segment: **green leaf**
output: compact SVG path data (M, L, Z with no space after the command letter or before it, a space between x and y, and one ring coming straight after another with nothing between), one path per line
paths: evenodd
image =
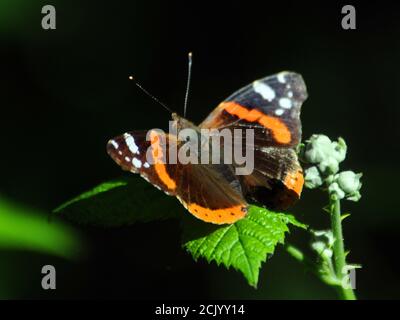
M256 287L258 282L259 272L262 262L266 261L267 255L273 253L277 244L284 242L285 232L289 231L288 223L301 228L307 228L305 225L297 221L293 216L281 213L276 213L260 207L251 206L249 211L246 217L231 225L219 226L215 226L207 224L192 219L184 224L184 246L191 254L196 261L199 258L205 258L208 262L215 261L218 265L222 264L228 268L232 267L237 270L243 273L248 282L251 286Z
M16 250L28 250L50 254L66 258L76 258L82 251L82 246L78 237L72 229L59 223L53 221L49 223L47 214L17 205L0 197L0 248Z
M129 177L103 183L92 189L70 200L53 211L59 213L71 220L84 224L103 226L114 226L129 225L135 222L146 222L163 219L178 217L184 210L175 198L167 196L162 192L158 190L138 176L134 175Z

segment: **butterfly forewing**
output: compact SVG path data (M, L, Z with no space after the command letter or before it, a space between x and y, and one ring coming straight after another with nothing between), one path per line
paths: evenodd
M123 169L134 173L138 173L145 179L169 195L176 196L189 212L201 220L217 224L232 223L244 217L247 212L248 205L241 192L239 181L233 172L233 168L222 164L218 165L202 165L190 164L172 163L169 151L173 149L178 151L181 146L174 136L161 134L153 129L147 133L143 131L132 131L111 139L106 146L109 154Z
M255 130L255 144L260 147L263 146L295 146L301 141L301 128L300 115L301 105L307 97L306 87L302 78L299 74L292 72L281 72L279 74L259 79L237 91L226 99L200 124L200 128L251 128Z
M107 145L107 151L113 160L125 170L134 173L138 173L145 179L160 189L164 190L166 193L174 195L176 183L170 179L162 162L168 162L167 155L164 151L169 149L170 144L176 144L175 140L166 137L155 142L154 137L151 132L157 133L155 131L133 131L125 133L110 140ZM155 158L152 146L152 137L154 146L157 146L158 153ZM176 165L169 166L170 171L176 171Z

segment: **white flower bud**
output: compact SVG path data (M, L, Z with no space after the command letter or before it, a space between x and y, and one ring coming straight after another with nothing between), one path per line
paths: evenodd
M332 182L328 188L330 194L332 195L336 195L338 199L343 199L345 196L345 192L339 187L338 183L334 182L333 183Z
M329 260L332 258L333 254L332 248L334 241L334 239L332 231L328 230L322 230L320 231L313 231L314 237L315 237L315 241L311 243L311 248L315 251L325 260Z
M339 169L339 162L333 157L329 157L320 162L318 166L322 174L326 175L333 174L337 173Z
M319 163L325 159L331 154L333 149L331 144L331 140L327 136L323 135L319 135L313 134L308 142L307 142L306 149L304 153L305 160L310 163Z
M332 155L339 163L343 161L345 159L347 150L347 146L344 140L345 139L339 138L337 142L332 142L332 145L334 149L334 151Z
M334 237L332 231L330 230L315 230L311 232L313 233L315 238L318 239L322 239L327 243L329 247L333 246L334 241Z
M359 191L356 191L347 198L348 200L356 202L361 198L361 195Z
M335 177L334 175L329 175L329 176L325 178L325 182L329 185L334 181Z
M311 248L318 253L321 253L325 248L326 250L326 244L324 242L320 241L316 241L312 243L311 244Z
M361 184L360 179L362 175L363 174L355 174L354 172L350 171L344 171L340 173L339 173L336 181L341 189L347 194L351 194L356 192L360 190Z
M305 170L305 184L307 188L312 189L316 188L322 185L323 182L317 167L313 166Z

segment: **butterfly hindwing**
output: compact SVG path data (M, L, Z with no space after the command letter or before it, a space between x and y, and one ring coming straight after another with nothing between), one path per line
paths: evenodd
M225 165L196 165L188 164L180 169L181 174L179 188L180 192L177 196L183 205L196 217L204 221L219 224L232 223L244 217L247 213L248 205L242 194L239 180L231 173L227 172L231 170L227 167L221 168Z
M249 175L241 177L243 192L249 200L265 205L270 208L282 210L286 209L299 199L304 182L302 169L298 161L296 152L292 149L288 148L265 147L254 150L254 171Z

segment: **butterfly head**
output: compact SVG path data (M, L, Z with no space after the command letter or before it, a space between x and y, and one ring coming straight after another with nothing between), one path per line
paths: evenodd
M173 127L173 128L178 130L178 131L185 128L191 128L196 130L196 131L198 130L196 125L191 122L183 117L180 116L176 113L172 113Z

